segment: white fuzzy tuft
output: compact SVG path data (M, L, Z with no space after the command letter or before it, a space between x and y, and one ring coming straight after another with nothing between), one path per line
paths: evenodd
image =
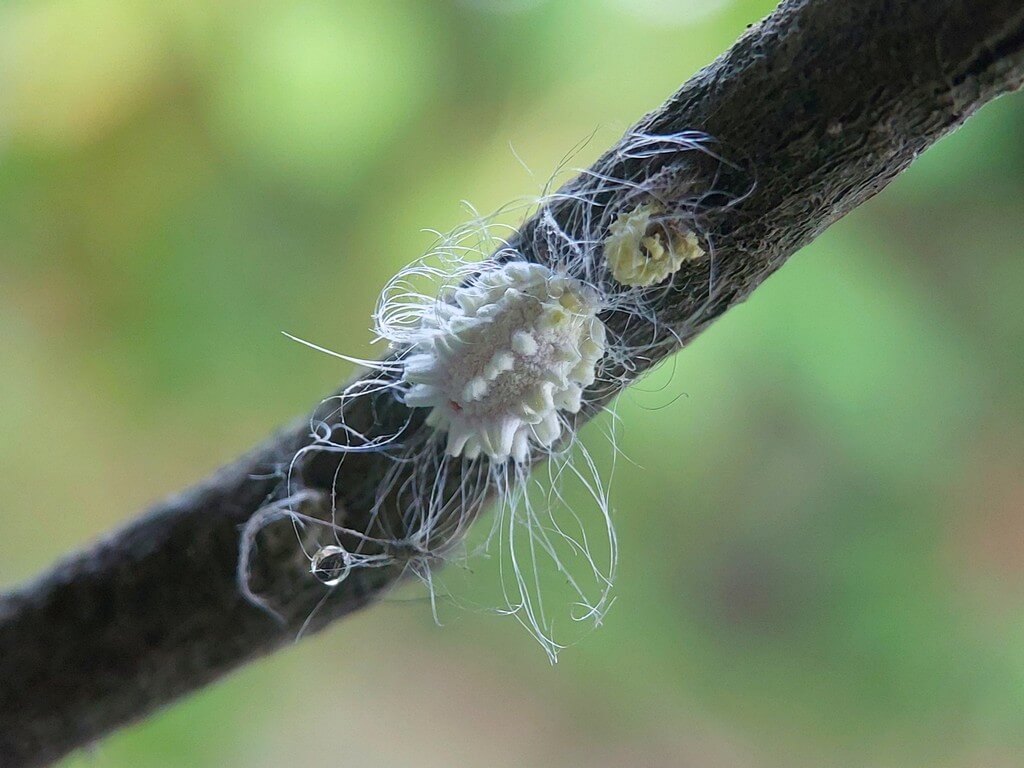
M452 291L449 300L423 316L420 338L405 361L402 379L411 385L405 395L406 406L432 408L426 424L447 433L447 454L472 459L482 454L499 463L511 457L520 465L528 460L531 445L548 448L563 434L558 411L579 412L583 388L594 382L596 365L605 353L605 327L596 315L600 308L597 292L575 279L558 275L547 267L526 262L509 262Z

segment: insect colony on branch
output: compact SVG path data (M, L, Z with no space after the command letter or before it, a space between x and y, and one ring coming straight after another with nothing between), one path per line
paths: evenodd
M295 460L312 451L386 454L389 464L369 518L376 521L397 495L402 521L384 534L347 528L334 508L331 522L309 517L288 501L304 493L289 470L284 497L266 517L255 516L244 534L240 580L249 597L247 565L258 530L284 514L300 524L324 525L334 533L332 542L308 553L313 573L329 586L339 585L357 569L403 564L432 587L435 564L451 559L483 500L494 496L496 511L484 550L497 548L506 613L513 615L538 639L552 659L564 645L554 638L552 613L545 605L538 573L546 559L570 588L573 620L599 623L610 603L618 552L605 476L578 437L577 427L635 378L639 362L680 341L658 321L654 308L663 292L673 290L673 276L687 263L709 258L696 227L704 193L693 192L688 157L695 151L710 155L708 136L690 132L670 135L630 134L613 159L640 168L631 178L585 171L574 184L538 199L535 217L505 240L491 219L479 219L441 238L430 253L399 272L383 289L373 317L376 338L389 344L391 354L380 361L358 360L303 342L371 370L333 399L339 424L313 423L313 443L300 450ZM343 420L352 399L388 394L408 409L409 421L391 434L363 434ZM583 487L598 511L603 541L597 546L580 511L567 502L561 488L567 478ZM543 484L530 471L543 461L547 469ZM613 327L605 320L613 315L624 319ZM418 412L417 430L408 429Z

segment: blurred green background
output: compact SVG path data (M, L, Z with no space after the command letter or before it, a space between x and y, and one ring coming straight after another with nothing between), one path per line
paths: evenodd
M66 766L587 766L1017 766L1024 760L1024 99L992 104L872 202L840 223L618 405L623 450L640 466L620 462L612 491L622 548L618 598L602 627L562 654L556 667L511 619L449 608L438 628L418 587L254 666L70 760ZM371 354L369 314L383 281L431 244L423 228L449 229L463 220L462 198L484 211L538 191L567 151L596 131L571 164L584 165L772 7L771 0L318 0L303 2L107 0L0 3L0 573L0 585L13 584L229 460L332 390L352 369L283 338L281 329L355 355Z

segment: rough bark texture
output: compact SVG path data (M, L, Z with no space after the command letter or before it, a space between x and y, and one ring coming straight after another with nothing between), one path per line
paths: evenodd
M709 215L705 228L716 249L712 281L706 263L677 278L678 290L666 294L658 309L661 322L687 340L758 286L792 254L836 220L878 192L924 150L986 102L1021 85L1024 74L1024 6L1017 0L792 0L750 31L637 127L651 133L704 130L741 161L738 168L714 168L716 185L740 190L754 177L757 187L738 205ZM257 587L285 615L282 623L243 599L235 583L240 527L280 491L280 470L309 439L308 420L279 434L199 486L161 504L125 528L55 565L48 573L0 598L0 767L44 765L286 643L326 593L297 552L291 526L270 527L260 540L253 575ZM380 460L369 454L338 465L336 457L314 457L300 468L305 488L324 492L336 484L353 526L362 524L384 469ZM330 594L309 629L315 630L373 600L402 575L397 568L358 571ZM344 418L362 426L406 420L401 407L385 397L353 401ZM652 160L621 159L612 149L594 168L628 177ZM527 258L544 259L530 250L536 221L528 221L517 241ZM555 216L570 216L569 202L556 205Z

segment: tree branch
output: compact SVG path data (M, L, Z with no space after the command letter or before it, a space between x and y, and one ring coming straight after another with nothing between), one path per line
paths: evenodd
M745 34L731 49L685 84L665 105L642 120L636 130L656 135L698 129L716 138L726 155L742 161L734 167L697 159L697 171L723 191L753 188L737 205L709 211L702 227L715 248L715 258L688 266L656 306L669 353L755 289L793 253L842 216L880 191L922 152L992 98L1020 87L1024 78L1024 7L1016 0L791 0ZM323 599L307 631L314 631L374 600L403 575L401 566L358 570L330 593L310 575L290 524L269 526L260 536L252 561L251 584L283 614L281 623L243 597L236 581L241 526L280 494L282 471L300 448L310 443L309 421L302 421L209 478L0 599L0 766L43 765L292 640L303 622ZM297 468L308 514L326 516L330 489L337 488L348 526L367 531L375 524L368 516L386 465L380 455L352 455L341 465L336 455L312 453ZM411 417L392 397L355 398L346 408L345 422L365 431L396 429ZM625 157L613 147L592 170L625 179L655 171L656 159ZM528 259L543 261L536 217L525 223L513 243ZM566 196L549 207L557 221L571 221L574 202ZM636 332L614 316L608 321L625 335ZM401 502L395 498L386 513L400 520ZM583 176L567 185L569 193L589 183Z

